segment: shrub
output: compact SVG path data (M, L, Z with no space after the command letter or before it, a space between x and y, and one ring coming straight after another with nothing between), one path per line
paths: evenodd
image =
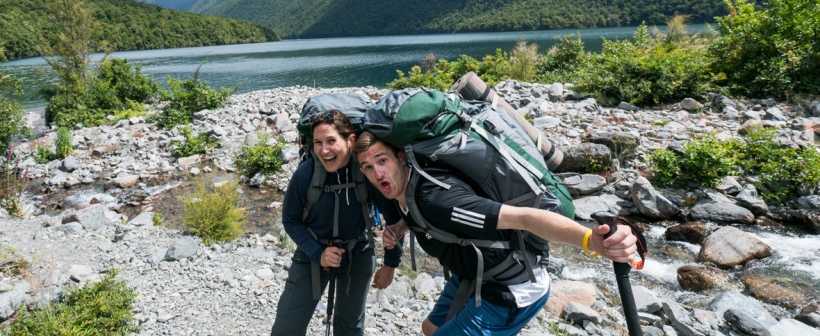
M534 79L536 72L536 65L541 57L538 53L538 47L536 44L528 45L527 42L522 40L518 42L516 46L510 54L510 77L519 81L529 82Z
M722 141L711 135L705 135L697 139L688 142L683 145L684 152L676 161L670 153L657 152L649 159L655 166L654 174L660 175L655 180L659 185L664 186L671 184L682 186L691 181L699 185L713 186L720 182L723 177L733 174L738 173L734 149L736 145L731 141Z
M171 154L175 157L185 157L197 154L201 154L205 153L207 149L215 146L214 142L210 140L206 133L199 133L195 136L189 127L180 127L180 134L184 137L184 141L178 144L177 147L171 150Z
M57 158L62 159L66 158L73 153L72 139L71 132L67 127L60 127L57 133L56 144L56 149L55 154Z
M124 59L114 58L105 58L94 72L94 76L88 80L67 82L61 83L53 87L45 89L41 92L48 101L45 111L45 118L47 123L55 122L59 127L71 127L77 124L88 126L100 125L105 122L108 115L120 115L134 113L134 109L154 96L159 91L159 86L150 79L141 74L139 66L133 66Z
M232 89L222 88L218 90L214 90L207 84L199 80L200 71L202 63L195 72L193 77L183 81L169 77L168 82L169 90L161 92L161 99L170 101L166 106L155 118L158 125L167 129L172 128L177 125L185 125L190 123L193 119L193 114L204 109L213 109L222 107L227 100L229 96L235 92L238 86Z
M243 231L244 219L244 211L238 207L239 197L236 191L238 186L237 182L232 180L210 190L206 186L206 180L203 176L194 180L194 191L190 196L182 200L183 205L182 214L183 218L182 225L201 238L204 244L209 245L218 242L233 240L240 236Z
M511 66L508 54L500 49L497 49L495 55L487 55L480 61L466 55L462 55L452 62L442 59L435 61L431 53L423 62L424 69L420 66L414 66L406 76L402 71L397 70L399 78L387 84L390 88L399 89L411 87L426 87L446 91L462 76L471 71L475 72L480 78L490 86L494 86L499 82L510 77ZM436 65L429 69L430 64Z
M21 137L29 135L30 131L26 125L22 105L13 100L7 99L6 96L20 92L20 82L18 78L0 74L0 153L5 153L11 144L15 137Z
M36 163L41 164L46 164L52 161L56 157L49 147L38 144L37 143L35 157L34 159Z
M124 335L139 331L134 318L131 314L133 301L137 294L133 288L129 288L124 281L119 281L114 279L118 272L116 270L107 272L100 282L88 284L84 287L70 290L61 298L59 302L41 310L30 312L24 310L20 312L17 318L3 333L10 336L41 335Z
M588 63L589 56L585 51L584 43L581 39L579 34L577 39L572 35L568 35L561 37L555 37L557 42L548 50L547 54L540 58L536 66L536 80L543 83L562 82L571 77L572 72Z
M281 156L282 151L285 147L285 144L282 140L275 145L269 145L267 135L263 133L259 138L259 142L253 146L246 146L242 148L242 152L234 159L234 166L246 176L252 176L258 172L267 175L280 171L283 163Z
M19 155L14 153L12 148L8 148L5 160L4 172L5 174L5 186L4 190L0 191L0 206L8 212L10 216L20 217L24 216L22 202L23 193L28 186L28 168L21 170L19 166L20 160Z
M726 79L720 83L727 86L733 93L756 97L788 97L795 94L817 94L820 90L820 32L817 27L820 22L820 2L800 0L773 0L765 2L763 10L756 10L755 2L748 2L744 0L727 1L731 14L717 19L719 36L710 46L711 55L721 60L714 64L715 71L723 73Z

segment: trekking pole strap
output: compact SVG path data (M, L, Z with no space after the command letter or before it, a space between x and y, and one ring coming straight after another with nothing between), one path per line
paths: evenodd
M450 321L456 314L462 310L470 296L471 293L475 290L476 286L475 281L468 280L462 279L458 289L451 304L446 317L445 322Z

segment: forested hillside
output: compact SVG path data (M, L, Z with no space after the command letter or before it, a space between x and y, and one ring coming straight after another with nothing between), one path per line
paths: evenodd
M93 12L93 16L98 25L99 40L105 40L115 50L137 50L261 42L278 40L279 36L269 28L247 22L208 15L203 15L166 9L159 6L141 3L131 0L89 0L85 3ZM56 30L46 8L46 0L0 0L0 42L4 42L0 47L0 61L37 56L41 55L41 46L53 37Z
M691 22L711 22L715 16L727 15L727 9L723 0L515 0L419 0L415 1L397 0L308 0L292 1L270 0L195 0L187 10L194 12L212 14L251 21L276 30L284 37L322 37L487 31L531 30L622 26L637 25L644 21L648 24L663 24L665 20L676 14L691 14ZM153 1L164 6L178 6L191 0L140 0Z

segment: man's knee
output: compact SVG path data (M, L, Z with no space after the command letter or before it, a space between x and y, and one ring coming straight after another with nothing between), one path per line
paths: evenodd
M422 331L425 336L430 336L439 328L433 324L427 317L423 322L422 325Z

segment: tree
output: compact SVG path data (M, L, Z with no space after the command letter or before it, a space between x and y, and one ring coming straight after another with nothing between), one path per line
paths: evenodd
M70 85L79 84L88 80L90 76L89 70L90 54L95 51L97 44L96 40L97 30L91 12L82 0L49 0L47 8L52 20L58 28L59 32L53 40L45 43L43 53L50 56L46 58L46 62L50 65L63 84Z
M19 92L19 81L17 78L0 73L0 153L6 153L12 142L15 137L26 136L30 133L26 125L23 108L18 102L7 98L7 94L11 94Z

